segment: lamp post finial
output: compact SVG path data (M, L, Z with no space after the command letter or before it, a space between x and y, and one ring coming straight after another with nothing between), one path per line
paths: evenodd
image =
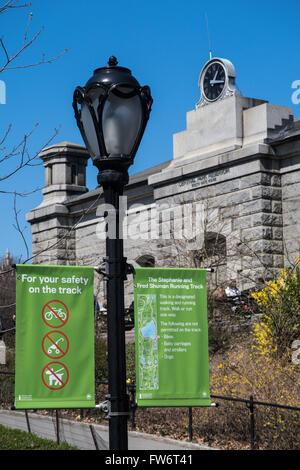
M111 56L109 59L108 64L110 66L116 66L118 63L117 58L115 56Z

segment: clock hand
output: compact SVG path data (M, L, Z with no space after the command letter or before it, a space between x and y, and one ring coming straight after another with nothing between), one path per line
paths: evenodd
M213 80L210 80L210 85L213 86L215 82L218 72L218 69L215 73Z
M219 83L224 83L224 80L217 80L213 79L215 80L210 80L210 83L211 85Z

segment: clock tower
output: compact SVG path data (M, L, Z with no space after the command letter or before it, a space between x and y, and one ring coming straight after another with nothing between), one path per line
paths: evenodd
M196 108L218 101L233 95L240 94L236 89L235 84L236 73L233 65L229 60L221 58L211 58L204 66L200 74L198 85L201 91L201 96L200 101L196 104Z

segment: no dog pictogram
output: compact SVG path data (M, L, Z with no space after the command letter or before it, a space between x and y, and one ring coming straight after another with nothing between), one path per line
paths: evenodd
M69 378L69 372L67 368L63 363L54 361L50 363L45 366L42 372L42 381L46 387L52 390L59 390L63 388L67 385Z
M46 303L43 308L42 312L42 316L45 323L50 327L54 328L58 328L63 326L67 323L69 316L69 311L67 306L62 301L58 300L51 300Z

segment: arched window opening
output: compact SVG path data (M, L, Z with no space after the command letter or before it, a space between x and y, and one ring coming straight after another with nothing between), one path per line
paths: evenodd
M211 232L206 232L205 234L203 248L204 254L206 258L213 257L220 258L220 261L222 258L226 258L226 237L223 235L219 233Z
M140 256L137 260L136 258L136 263L141 267L154 267L155 265L155 260L154 256L147 254Z
M218 266L226 264L226 237L220 233L212 232L205 232L204 236L204 240L201 248L188 251L192 261L191 265L196 268Z

